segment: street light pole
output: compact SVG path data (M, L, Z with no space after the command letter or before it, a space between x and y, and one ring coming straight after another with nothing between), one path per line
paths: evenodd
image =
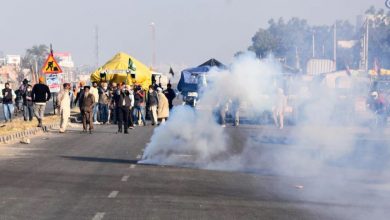
M312 58L316 57L315 56L315 33L313 30L312 35Z
M152 65L152 69L154 69L156 64L156 34L155 23L153 22L150 23L152 34Z

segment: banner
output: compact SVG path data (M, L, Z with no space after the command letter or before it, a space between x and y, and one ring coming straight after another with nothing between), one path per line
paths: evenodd
M56 93L60 92L60 88L61 86L59 74L50 74L46 75L46 83L49 88L51 93Z

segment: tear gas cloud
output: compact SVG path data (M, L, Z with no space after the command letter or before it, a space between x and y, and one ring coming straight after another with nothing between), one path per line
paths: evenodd
M182 164L184 160L179 155L191 155L195 166L212 169L231 170L243 170L248 163L245 154L251 155L251 149L261 147L262 130L255 131L244 137L244 150L238 155L225 155L231 146L229 136L217 122L215 110L222 105L232 100L239 100L240 106L245 113L240 114L259 117L265 111L271 111L273 107L273 97L278 87L282 87L280 80L282 78L281 67L273 58L258 60L253 53L247 53L236 58L228 70L212 69L208 75L208 85L203 91L199 103L199 110L195 110L187 106L179 106L174 109L169 120L162 126L156 129L144 153L143 162L170 165ZM292 167L299 166L307 167L307 164L311 164L310 169L314 169L312 165L316 164L319 173L321 165L327 160L338 158L351 151L353 143L352 133L346 129L332 129L328 127L332 122L332 111L336 103L336 95L321 86L316 86L316 98L303 110L305 121L294 128L290 138L294 140L294 151L289 147L285 154L280 151L276 160L287 161L274 164L275 161L264 161L264 165L271 163L274 171L288 173ZM259 153L256 157L260 158L263 154ZM308 169L299 169L304 173ZM261 168L262 164L256 164ZM240 157L242 162L237 161Z
M199 105L200 110L197 111L187 106L179 106L174 109L168 122L156 129L151 139L145 150L143 158L143 163L152 163L170 165L176 165L184 160L176 155L194 155L197 164L205 169L219 154L223 154L227 149L227 137L223 129L217 122L214 109L232 100L237 100L250 108L250 113L254 114L272 108L269 98L264 95L269 93L274 89L273 80L280 72L279 68L272 59L262 60L256 59L254 54L250 53L239 57L229 70L212 69L208 74L208 85L203 91L200 98Z
M236 58L228 70L212 69L208 76L209 83L199 99L199 109L183 106L175 107L169 119L166 123L155 129L150 142L146 147L141 163L195 167L204 169L252 172L292 177L312 178L317 190L308 190L302 193L306 198L324 200L333 195L331 200L346 204L353 202L363 203L375 201L382 204L388 204L389 197L372 193L373 198L366 200L361 198L345 196L345 188L352 189L351 180L366 181L368 175L375 173L376 179L371 181L380 181L388 184L390 180L390 175L385 175L389 170L387 142L370 147L352 126L347 126L346 122L339 119L348 114L343 108L339 109L339 94L333 90L328 89L322 82L314 83L305 94L301 93L301 87L288 93L297 94L298 98L306 97L305 108L299 109L302 121L291 128L289 132L269 127L261 129L248 125L244 125L244 129L222 128L217 121L215 110L218 106L231 100L238 100L241 109L245 109L240 114L259 116L265 111L271 111L273 106L273 97L278 87L282 87L280 80L282 76L280 65L271 58L260 60L249 52ZM346 212L339 213L342 218L353 219L364 219L368 216ZM381 210L375 212L375 216L380 220L384 215ZM264 147L265 144L272 147ZM382 157L376 156L382 153ZM297 103L303 101L298 99Z

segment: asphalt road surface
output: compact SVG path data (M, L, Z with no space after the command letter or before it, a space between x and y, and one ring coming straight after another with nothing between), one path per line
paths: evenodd
M381 219L385 216L389 216L390 204L382 201L388 201L390 189L388 182L382 182L381 187L360 180L352 181L343 192L342 199L336 199L332 191L332 183L325 185L318 185L318 180L306 177L300 178L266 174L259 172L232 172L205 170L180 167L137 164L153 131L153 127L138 127L128 135L115 134L116 126L99 126L93 135L80 133L80 128L72 128L68 133L61 135L52 130L46 135L33 138L30 145L17 144L0 146L0 220L33 219L170 219L348 219ZM259 127L255 128L247 127L235 128L227 126L226 131L239 140L241 135L245 135L249 129L269 129ZM320 187L327 188L330 194L307 197L304 193L316 190ZM271 147L276 143L264 142L264 146ZM383 202L369 202L366 200ZM383 195L378 197L371 195Z

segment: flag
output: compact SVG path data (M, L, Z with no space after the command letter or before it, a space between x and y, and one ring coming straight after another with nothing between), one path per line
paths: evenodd
M174 72L171 66L169 72L172 76L174 76Z
M130 59L132 58L129 58L128 65L128 70L136 71L136 67L132 60Z

